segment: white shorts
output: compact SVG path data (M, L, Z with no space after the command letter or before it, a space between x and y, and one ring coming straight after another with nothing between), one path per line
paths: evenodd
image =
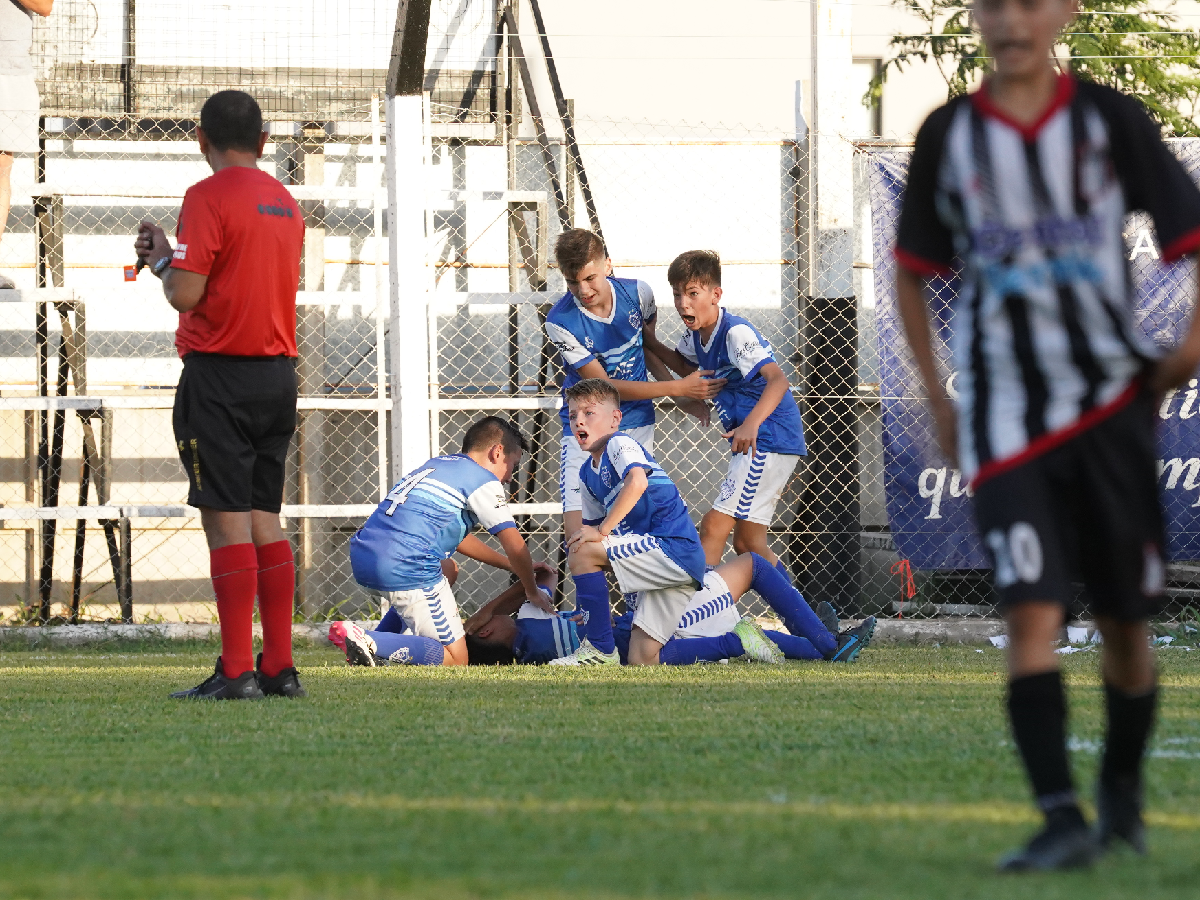
M695 591L691 577L663 551L654 537L636 534L605 537L603 544L622 593L638 595L637 607L634 613L633 625L640 628L656 641L665 644L674 634L682 615Z
M564 512L581 511L582 507L581 490L579 474L582 465L589 455L581 449L578 442L573 435L567 435L562 438L560 453L560 475L559 479L560 497ZM649 454L653 456L654 424L626 430L627 434L643 446Z
M753 455L746 453L731 456L726 478L722 481L712 508L736 519L770 526L776 506L801 457L795 455L756 451Z
M732 631L741 618L735 601L725 581L714 570L705 574L704 588L693 593L675 628L673 638L717 637ZM641 605L645 592L626 596L627 607L636 611Z
M409 629L416 635L433 639L447 647L463 637L465 632L452 589L448 581L444 578L431 588L400 591L384 592L383 597L401 617Z

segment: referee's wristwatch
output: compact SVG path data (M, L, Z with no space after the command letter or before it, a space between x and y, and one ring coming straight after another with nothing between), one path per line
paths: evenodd
M170 266L174 254L168 254L156 262L151 266L151 270L154 275L161 278L166 269Z

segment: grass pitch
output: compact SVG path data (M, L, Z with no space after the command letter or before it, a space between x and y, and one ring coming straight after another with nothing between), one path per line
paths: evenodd
M1015 878L992 875L994 857L1027 837L1036 824L1001 713L1002 657L992 649L872 649L856 664L731 665L608 672L515 668L482 670L347 669L333 650L302 650L298 660L310 700L203 704L167 700L168 691L195 684L211 671L214 646L0 652L0 898L349 897L688 897L971 898L1019 896L1101 898L1196 897L1200 867L1200 652L1161 651L1164 702L1149 768L1150 860L1117 854L1091 872ZM1080 786L1091 786L1101 737L1101 703L1094 652L1063 658L1070 677L1075 771Z

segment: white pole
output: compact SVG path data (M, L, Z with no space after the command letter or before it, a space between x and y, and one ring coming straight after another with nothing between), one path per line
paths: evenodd
M393 476L398 479L431 457L429 353L427 323L429 302L425 221L427 196L425 164L424 99L420 94L387 98L387 179L389 216L388 229L390 289L390 324Z
M384 208L387 198L382 188L383 174L382 142L378 95L371 95L372 166L371 171L374 250L376 343L377 411L377 445L378 489L380 499L389 491L387 445L387 380L386 359L387 319L389 311L387 284L384 267Z
M854 96L851 46L852 8L850 0L816 0L813 4L812 120L811 132L815 240L813 296L822 297L849 297L853 295L852 272L853 250L853 149L846 137L849 130L848 113L859 98Z

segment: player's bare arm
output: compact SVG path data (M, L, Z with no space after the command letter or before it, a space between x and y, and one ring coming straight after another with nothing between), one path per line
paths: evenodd
M194 308L201 300L208 280L206 275L172 267L169 262L174 252L163 229L154 222L142 221L134 245L139 259L162 280L164 293L170 305L179 312L186 312Z
M904 267L897 266L896 283L899 311L910 346L929 399L937 430L939 445L951 463L957 466L957 415L953 404L941 384L932 347L932 335L927 304L924 298L924 279Z
M722 436L732 441L731 449L733 454L748 453L752 454L756 451L758 430L790 389L790 383L777 363L770 362L763 364L759 371L766 381L766 385L760 398L741 424Z
M684 412L696 418L706 428L710 423L710 409L706 401L684 397L677 397L674 404ZM647 369L656 382L669 382L675 380L674 374L660 358L653 351L645 350L644 353Z
M602 522L595 526L585 525L568 540L568 549L578 544L598 542L609 536L613 530L633 509L648 487L648 476L645 469L634 467L624 476L624 485L612 507Z
M503 554L486 545L479 537L469 533L457 547L455 551L469 558L483 563L492 567L508 571L512 571L509 559Z
M725 385L725 379L713 379L711 371L694 371L685 378L673 379L662 382L629 381L609 378L600 362L594 359L577 369L581 378L603 378L611 382L617 389L623 401L636 400L649 400L666 397L688 398L702 400L709 400L716 396Z
M1150 380L1150 389L1159 394L1181 386L1189 379L1193 377L1200 362L1200 315L1195 314L1197 307L1194 302L1192 317L1188 329L1179 345L1157 363Z
M647 352L647 361L651 352L657 357L668 367L682 378L686 378L696 372L697 366L693 364L675 349L667 346L657 336L655 328L656 320L651 320L643 325L643 345Z
M497 596L488 602L464 622L464 628L468 634L476 634L494 617L511 615L519 611L526 599L523 586L519 583L510 586ZM539 587L553 594L558 582L557 572L549 566L538 564L534 568Z
M53 8L54 0L19 0L20 5L35 14L45 17L50 16Z
M553 605L538 587L533 561L523 538L515 528L508 528L496 534L509 563L508 567L518 578L524 590L525 600L542 610L551 613L556 611Z

